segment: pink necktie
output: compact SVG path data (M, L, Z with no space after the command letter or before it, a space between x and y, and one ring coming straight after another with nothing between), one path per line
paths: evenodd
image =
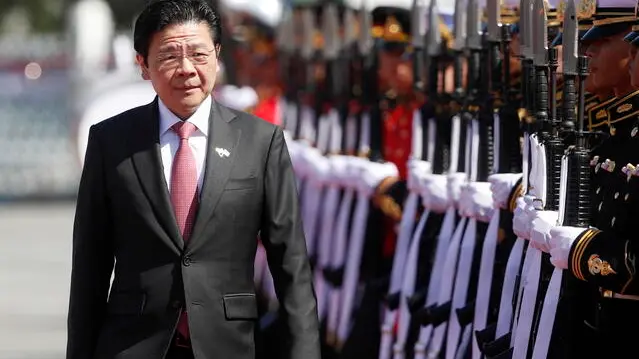
M189 122L181 121L171 127L174 132L180 137L180 143L178 149L174 157L173 162L171 175L170 192L171 199L178 227L185 243L189 240L195 220L198 206L197 171L195 159L188 142L189 137L197 130L196 126ZM182 310L177 329L179 334L185 339L189 339L189 330L186 310Z

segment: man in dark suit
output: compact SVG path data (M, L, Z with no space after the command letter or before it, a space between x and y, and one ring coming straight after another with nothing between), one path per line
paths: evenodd
M73 239L73 262L68 323L67 359L112 358L153 359L157 358L254 359L257 310L253 280L254 262L258 233L265 246L283 317L280 358L320 359L316 302L299 211L294 177L282 129L248 114L228 109L211 99L220 51L220 18L203 0L159 0L150 3L135 23L134 44L143 77L152 82L158 96L152 103L123 113L93 126L90 131L84 167L79 189ZM115 273L110 293L109 282L115 264Z

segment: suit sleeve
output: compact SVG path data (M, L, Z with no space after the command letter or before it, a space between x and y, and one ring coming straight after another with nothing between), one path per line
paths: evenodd
M585 231L576 239L571 247L569 258L569 268L573 275L581 280L590 282L604 289L620 294L639 295L639 284L635 279L637 246L633 241L619 238L609 233L592 228Z
M280 311L285 328L283 342L286 349L285 357L292 359L302 358L307 359L320 359L319 326L316 299L312 281L312 276L299 207L295 178L282 129L277 127L272 138L265 169L263 221L261 231L261 239L266 250L269 267L274 281L275 289L280 305Z
M73 232L73 244L68 323L67 359L84 359L93 357L106 308L109 285L114 263L114 256L110 238L111 224L105 185L104 161L96 127L94 125L90 131L84 165L79 186Z

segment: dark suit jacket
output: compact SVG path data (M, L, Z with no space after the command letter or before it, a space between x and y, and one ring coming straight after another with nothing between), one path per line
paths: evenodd
M283 356L293 359L320 359L319 333L315 299L299 209L293 172L282 129L248 114L234 111L213 102L204 181L199 209L191 238L185 245L176 224L159 154L158 98L150 104L133 109L93 126L90 131L85 163L79 188L73 238L73 261L68 322L67 359L112 358L150 359L163 358L172 340L180 309L187 307L194 357L205 359L254 359L257 310L253 276L258 232L268 252L268 259L285 319L285 330L280 336L286 352ZM216 147L228 150L229 157L217 155ZM115 261L115 275L111 290L107 297Z

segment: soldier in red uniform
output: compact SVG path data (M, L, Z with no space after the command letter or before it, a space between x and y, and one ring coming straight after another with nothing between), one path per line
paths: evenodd
M412 121L413 113L418 106L412 87L413 78L411 58L408 50L410 23L410 11L404 8L394 7L377 7L373 12L373 35L383 41L383 46L379 54L379 88L383 94L381 104L383 112L382 123L382 148L384 160L392 162L398 167L401 179L405 181L407 173L407 162L410 156L412 139Z
M268 122L280 125L283 121L280 107L282 89L279 71L278 58L275 36L275 28L279 20L274 20L278 10L274 3L272 8L273 14L264 12L264 7L254 3L255 9L251 7L245 8L239 6L234 6L234 0L226 0L229 10L234 11L232 18L232 33L237 43L233 57L237 71L237 81L239 86L248 86L254 89L258 96L258 102L250 112ZM244 7L251 4L242 2Z

